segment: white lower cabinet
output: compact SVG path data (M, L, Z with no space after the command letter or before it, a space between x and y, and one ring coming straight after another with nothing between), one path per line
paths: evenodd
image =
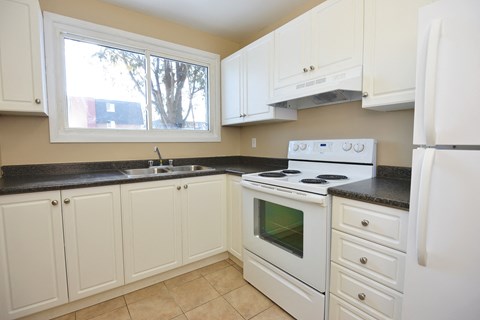
M181 210L181 192L176 188L181 186L177 180L159 181L121 185L122 201L123 231L124 242L125 282L129 283L138 280L172 269L182 265Z
M196 261L227 251L227 192L225 175L207 176L130 184L106 186L0 196L0 320L12 320L112 289ZM239 250L241 243L237 243L235 250Z
M337 197L333 197L332 214L332 235L329 320L378 319L400 320L403 296L406 242L408 219L408 212L369 203Z
M225 175L208 176L191 178L181 180L182 194L182 226L183 248L183 263L185 264L200 260L225 251L227 247L226 242L226 190Z
M122 237L120 196L120 185L66 190L61 191L65 242L65 249L69 295L69 300L74 301L124 284Z
M242 178L239 176L227 175L227 234L228 235L227 244L228 252L241 261L243 260L242 255L243 250L242 227L242 191L241 182Z
M122 204L125 268L125 282L128 283L155 275L198 260L226 251L226 191L224 175L208 176L129 184L122 185Z
M329 320L377 320L373 317L372 317L339 298L334 295L330 296Z
M59 191L52 191L29 194L8 195L0 196L0 319L5 320L15 319L20 317L63 304L68 302L62 224L62 216Z

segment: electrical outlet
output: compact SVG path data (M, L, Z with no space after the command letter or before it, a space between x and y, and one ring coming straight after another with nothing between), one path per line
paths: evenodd
M252 138L251 143L252 148L256 148L256 138Z

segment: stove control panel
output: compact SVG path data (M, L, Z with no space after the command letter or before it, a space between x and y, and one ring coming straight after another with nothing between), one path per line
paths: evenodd
M376 164L376 140L372 139L337 139L333 140L305 140L289 141L288 158L302 160L327 161L340 162L359 163Z

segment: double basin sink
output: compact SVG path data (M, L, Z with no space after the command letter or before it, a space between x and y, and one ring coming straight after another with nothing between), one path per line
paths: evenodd
M122 173L130 177L150 176L154 176L168 174L176 174L192 172L212 171L216 169L209 167L201 165L182 165L180 166L154 166L146 168L140 168L121 170Z

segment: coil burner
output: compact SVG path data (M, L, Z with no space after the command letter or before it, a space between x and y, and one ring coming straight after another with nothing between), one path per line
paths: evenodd
M265 173L260 173L259 176L271 178L278 178L285 177L286 175L285 173L279 172L263 172Z
M328 174L322 174L324 175L319 175L316 177L320 179L331 180L344 180L348 179L348 177L343 175Z
M310 184L325 184L329 182L323 179L315 178L307 178L305 179L300 180L300 182Z
M281 171L284 173L287 174L300 174L301 172L300 170L286 169Z

